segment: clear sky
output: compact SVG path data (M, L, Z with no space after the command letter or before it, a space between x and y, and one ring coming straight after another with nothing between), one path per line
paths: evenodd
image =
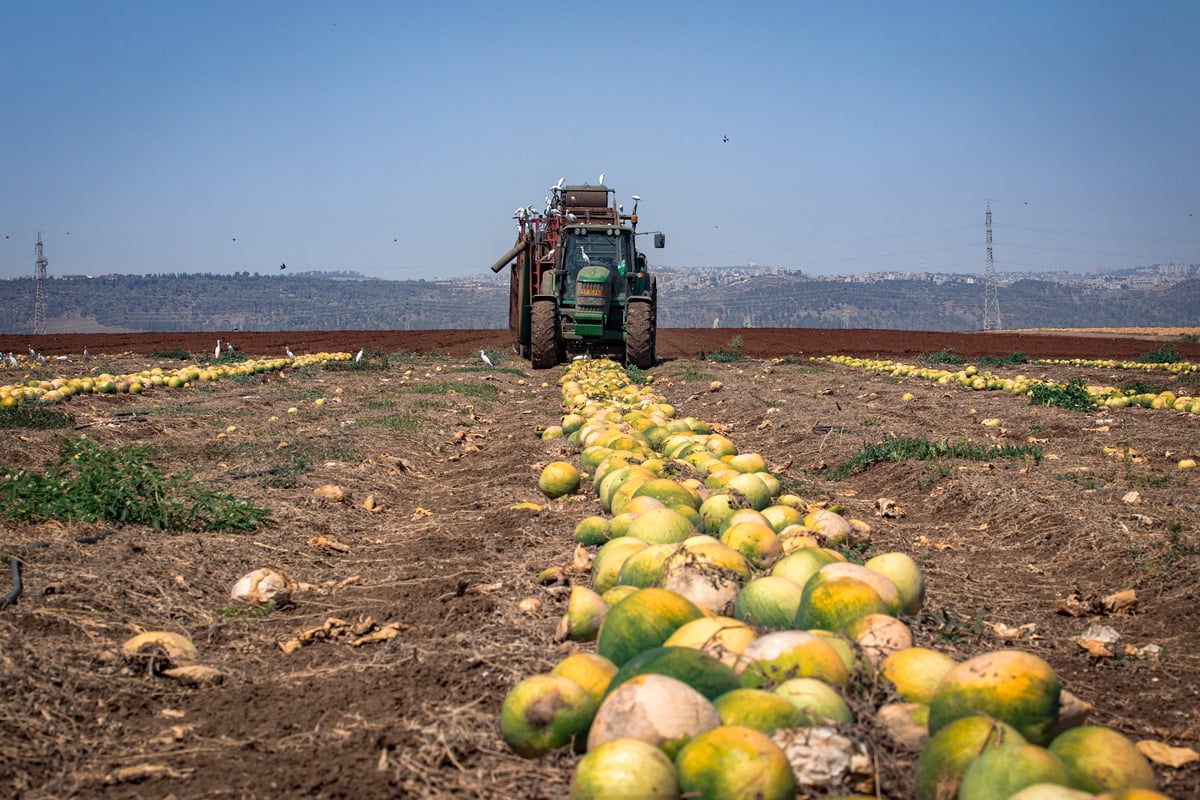
M834 275L893 269L968 273L983 271L985 203L991 201L997 271L1115 268L1166 262L1200 262L1200 1L1016 0L1007 3L861 1L572 3L253 0L0 0L0 277L32 274L35 237L42 231L51 274L202 272L345 269L394 280L480 274L513 243L513 208L538 205L555 181L595 182L600 172L623 199L639 193L641 229L667 232L667 249L648 251L652 265L717 266L753 263Z

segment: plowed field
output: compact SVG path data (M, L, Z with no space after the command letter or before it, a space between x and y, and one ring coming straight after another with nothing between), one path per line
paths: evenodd
M506 355L506 331L357 332L235 333L234 347L248 355L366 350L362 364L303 368L144 393L76 396L53 409L70 415L68 427L0 429L0 470L41 470L66 440L81 436L104 445L150 445L156 466L270 511L271 524L241 533L163 532L139 525L0 521L1 595L9 592L9 559L20 562L23 593L0 611L0 796L19 798L563 798L577 756L566 751L531 762L509 752L496 728L499 705L516 680L549 669L573 647L553 641L566 594L536 581L540 569L559 565L571 582L588 583L571 536L577 521L600 510L591 493L548 502L536 489L541 464L578 455L561 440L541 441L533 429L559 421L558 367L541 373ZM742 451L761 452L788 490L814 501L837 502L873 528L861 552L905 551L920 562L930 590L923 613L910 621L917 642L962 659L987 650L1020 646L1051 662L1068 690L1092 705L1089 720L1141 740L1200 750L1200 493L1195 470L1177 469L1179 459L1200 456L1200 416L1138 407L1083 412L1031 405L1026 397L885 375L808 358L839 353L913 361L930 354L1133 359L1165 341L1141 334L1107 335L750 330L661 330L653 385L684 415L719 423ZM0 336L0 351L37 349L50 359L44 368L0 371L0 382L179 366L181 361L153 355L177 350L211 358L212 334ZM876 464L836 481L828 473L870 445L899 437L1037 446L1041 459L904 461ZM156 674L153 666L120 655L121 643L143 629L185 633L222 681L200 687ZM1200 395L1196 374L1020 364L988 367L994 372L1118 386L1140 384ZM865 722L852 729L874 752L879 797L909 798L914 756ZM238 577L263 566L282 571L300 584L288 606L260 610L229 598ZM1200 763L1156 767L1160 789L1178 800L1200 796ZM1110 627L1121 636L1115 655L1088 652L1075 641L1094 623ZM1098 600L1128 590L1136 602L1107 612ZM1200 344L1171 339L1181 358L1200 362ZM341 501L314 492L330 484L345 492ZM513 508L521 500L539 503L541 511Z

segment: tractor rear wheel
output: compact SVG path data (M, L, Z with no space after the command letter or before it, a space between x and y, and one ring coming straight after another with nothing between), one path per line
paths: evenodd
M654 309L651 302L631 302L627 308L625 330L626 363L641 369L648 369L653 366L654 356Z
M531 307L530 330L530 354L531 366L535 369L543 369L555 366L559 363L558 324L555 300L535 300Z

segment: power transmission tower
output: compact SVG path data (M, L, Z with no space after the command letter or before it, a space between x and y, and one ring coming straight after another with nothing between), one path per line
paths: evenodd
M35 247L35 294L34 305L33 334L38 335L46 334L46 282L48 261L43 253L42 233L39 231Z
M1002 326L999 306L997 282L993 257L992 234L992 214L989 200L986 207L985 223L986 227L986 259L984 281L984 305L983 326L984 330L1000 330Z

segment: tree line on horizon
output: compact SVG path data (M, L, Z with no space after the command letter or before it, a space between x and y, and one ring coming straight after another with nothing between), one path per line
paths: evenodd
M407 280L401 281L356 277L346 273L293 276L207 274L116 275L90 279L52 279L46 283L47 329L56 332L107 330L141 332L263 330L367 330L498 329L507 327L508 287L500 282ZM802 275L773 274L704 289L673 285L669 276L660 276L658 325L667 328L722 327L870 328L896 330L962 331L983 329L983 285L960 282L937 284L919 279L845 283L810 279ZM1200 280L1188 280L1165 289L1089 289L1029 278L1000 288L1001 327L1008 329L1043 327L1180 327L1200 325ZM0 282L0 334L31 333L35 284L32 277Z

